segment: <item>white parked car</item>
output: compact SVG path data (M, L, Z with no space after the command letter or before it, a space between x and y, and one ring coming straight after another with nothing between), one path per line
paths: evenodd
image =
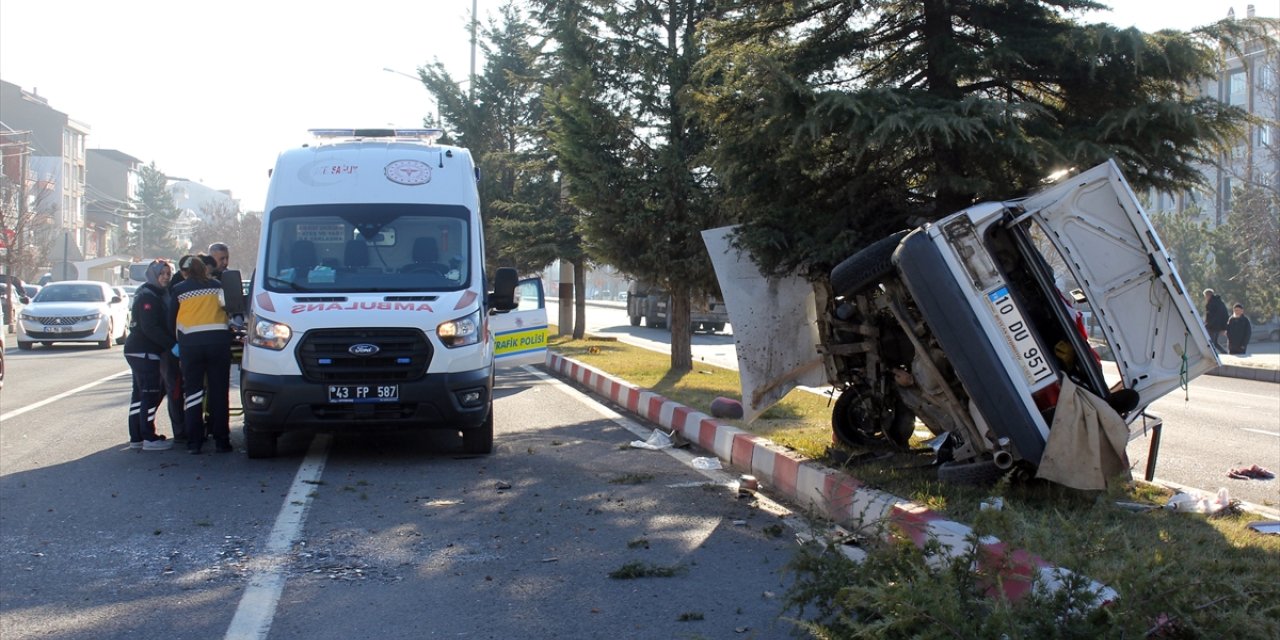
M106 283L92 281L64 281L47 284L21 313L18 324L17 341L20 349L30 349L38 342L46 346L56 342L90 342L108 350L114 344L123 344L127 335L129 310L127 301Z

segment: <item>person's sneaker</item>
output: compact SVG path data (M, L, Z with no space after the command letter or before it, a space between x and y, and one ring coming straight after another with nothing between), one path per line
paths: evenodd
M128 449L133 450L141 450L145 446L143 441L132 442L132 441L128 443Z
M173 447L173 443L170 441L161 439L163 440L157 440L145 441L142 446L143 451L153 451L168 450Z
M215 447L215 451L219 453L229 453L234 451L234 447L232 445L229 441L217 441Z

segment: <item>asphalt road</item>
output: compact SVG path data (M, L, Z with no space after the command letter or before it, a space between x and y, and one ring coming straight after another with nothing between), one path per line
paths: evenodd
M9 372L0 405L0 638L112 638L789 638L791 623L779 618L787 579L782 569L795 550L791 529L778 529L780 512L737 497L725 473L693 470L686 451L669 454L627 447L645 432L577 391L531 368L500 375L496 403L496 453L482 457L461 455L458 439L449 434L286 437L276 460L248 460L242 453L190 456L181 451L142 452L125 449L129 383L121 351L61 346L27 352L7 351ZM674 571L673 577L610 578L631 564ZM233 443L243 446L239 420L233 417Z
M1218 488L1227 488L1231 497L1280 511L1280 479L1268 481L1237 480L1226 477L1228 470L1258 465L1280 475L1280 384L1205 375L1192 381L1185 393L1180 391L1169 394L1153 403L1148 411L1163 418L1164 425L1156 466L1155 481L1181 487L1189 487L1216 494ZM592 333L616 337L623 342L663 352L670 351L668 330L630 326L621 303L592 303L587 306L586 330ZM698 335L693 336L692 352L695 360L736 370L737 366L732 334ZM1136 478L1145 474L1150 442L1147 438L1131 442L1129 453ZM1263 343L1254 346L1258 358L1274 358L1279 344ZM554 323L559 308L551 301L548 313Z

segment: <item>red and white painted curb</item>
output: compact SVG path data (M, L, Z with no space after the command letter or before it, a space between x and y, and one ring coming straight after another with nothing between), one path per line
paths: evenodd
M873 488L844 473L819 464L764 438L719 421L707 415L563 356L548 351L546 366L553 372L576 381L627 410L666 429L676 430L699 447L714 454L727 466L755 476L767 486L767 492L780 495L797 505L812 510L851 530L861 530L868 525L887 523L921 547L935 539L952 554L968 554L975 535L971 527L946 519L928 508ZM994 586L1013 600L1029 594L1035 575L1051 591L1067 584L1072 573L1023 550L1013 549L990 535L979 542L978 569L1000 579ZM1093 590L1103 603L1118 598L1117 592L1100 583L1092 582Z

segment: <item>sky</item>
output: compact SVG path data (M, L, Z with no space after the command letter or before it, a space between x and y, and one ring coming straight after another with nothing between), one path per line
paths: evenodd
M467 78L470 67L469 23L473 1L482 22L496 15L504 0L222 0L214 4L165 0L0 0L0 78L45 97L53 108L90 127L87 147L115 149L155 165L164 173L232 192L246 212L263 209L269 171L280 151L308 141L307 129L383 126L417 127L436 110L428 92L415 78L417 68L440 60L455 78ZM1231 7L1244 18L1247 3L1222 0L1105 0L1114 10L1082 16L1083 20L1153 31L1165 28L1187 29L1223 18ZM1259 17L1280 17L1280 0L1254 3ZM477 52L477 71L483 68L483 52Z

